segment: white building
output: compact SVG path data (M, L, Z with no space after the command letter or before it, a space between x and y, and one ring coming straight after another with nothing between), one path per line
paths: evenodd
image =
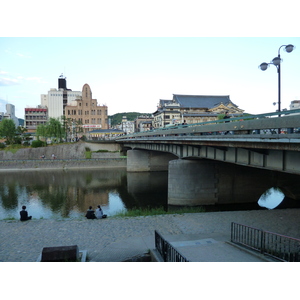
M17 117L15 115L15 106L11 104L6 104L6 113L0 113L1 115L0 121L4 119L12 119L14 122L16 127L20 126L19 125L19 121Z
M292 102L291 100L290 109L290 110L295 109L300 109L300 100L293 100Z
M119 129L123 131L127 134L135 133L134 132L134 122L132 121L128 121L126 116L123 116L122 119L121 126L120 124Z
M58 89L54 88L51 88L48 92L48 94L42 94L41 97L41 105L43 106L47 106L48 110L48 118L56 118L60 119L65 113L64 109L66 105L70 104L78 98L82 96L82 91L73 91L69 89L67 89L66 84L66 78L61 75L58 80Z

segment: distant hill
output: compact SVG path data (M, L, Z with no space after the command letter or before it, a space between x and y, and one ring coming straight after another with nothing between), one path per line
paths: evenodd
M125 113L119 113L112 115L109 116L109 117L111 120L111 126L114 126L121 123L123 115L124 116L126 116L128 121L133 121L139 116L152 116L152 114L148 113L129 112L127 112L127 113L123 112Z

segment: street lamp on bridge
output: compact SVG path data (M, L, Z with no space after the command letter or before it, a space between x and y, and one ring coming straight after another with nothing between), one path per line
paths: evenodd
M278 56L273 59L270 63L263 62L259 67L262 71L264 71L270 66L268 65L273 65L277 68L278 78L278 110L279 114L281 110L281 67L280 69L281 64L280 51L283 46L285 50L285 51L289 53L293 51L295 47L291 44L287 44L289 45L282 45L278 50ZM280 116L280 114L278 115Z

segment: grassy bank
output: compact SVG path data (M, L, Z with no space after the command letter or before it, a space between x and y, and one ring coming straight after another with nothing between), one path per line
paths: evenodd
M205 212L205 209L202 207L186 207L178 208L167 211L162 207L157 207L159 208L135 208L127 210L122 210L113 216L114 217L127 217L148 216L159 215L170 214L175 214L194 213Z

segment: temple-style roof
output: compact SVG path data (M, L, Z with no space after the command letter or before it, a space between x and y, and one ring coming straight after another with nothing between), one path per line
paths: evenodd
M220 96L208 95L185 95L173 94L173 101L179 103L181 108L183 107L192 108L207 108L209 109L217 106L221 103L222 103L226 106L230 103L237 107L236 105L232 103L229 97L229 95Z

